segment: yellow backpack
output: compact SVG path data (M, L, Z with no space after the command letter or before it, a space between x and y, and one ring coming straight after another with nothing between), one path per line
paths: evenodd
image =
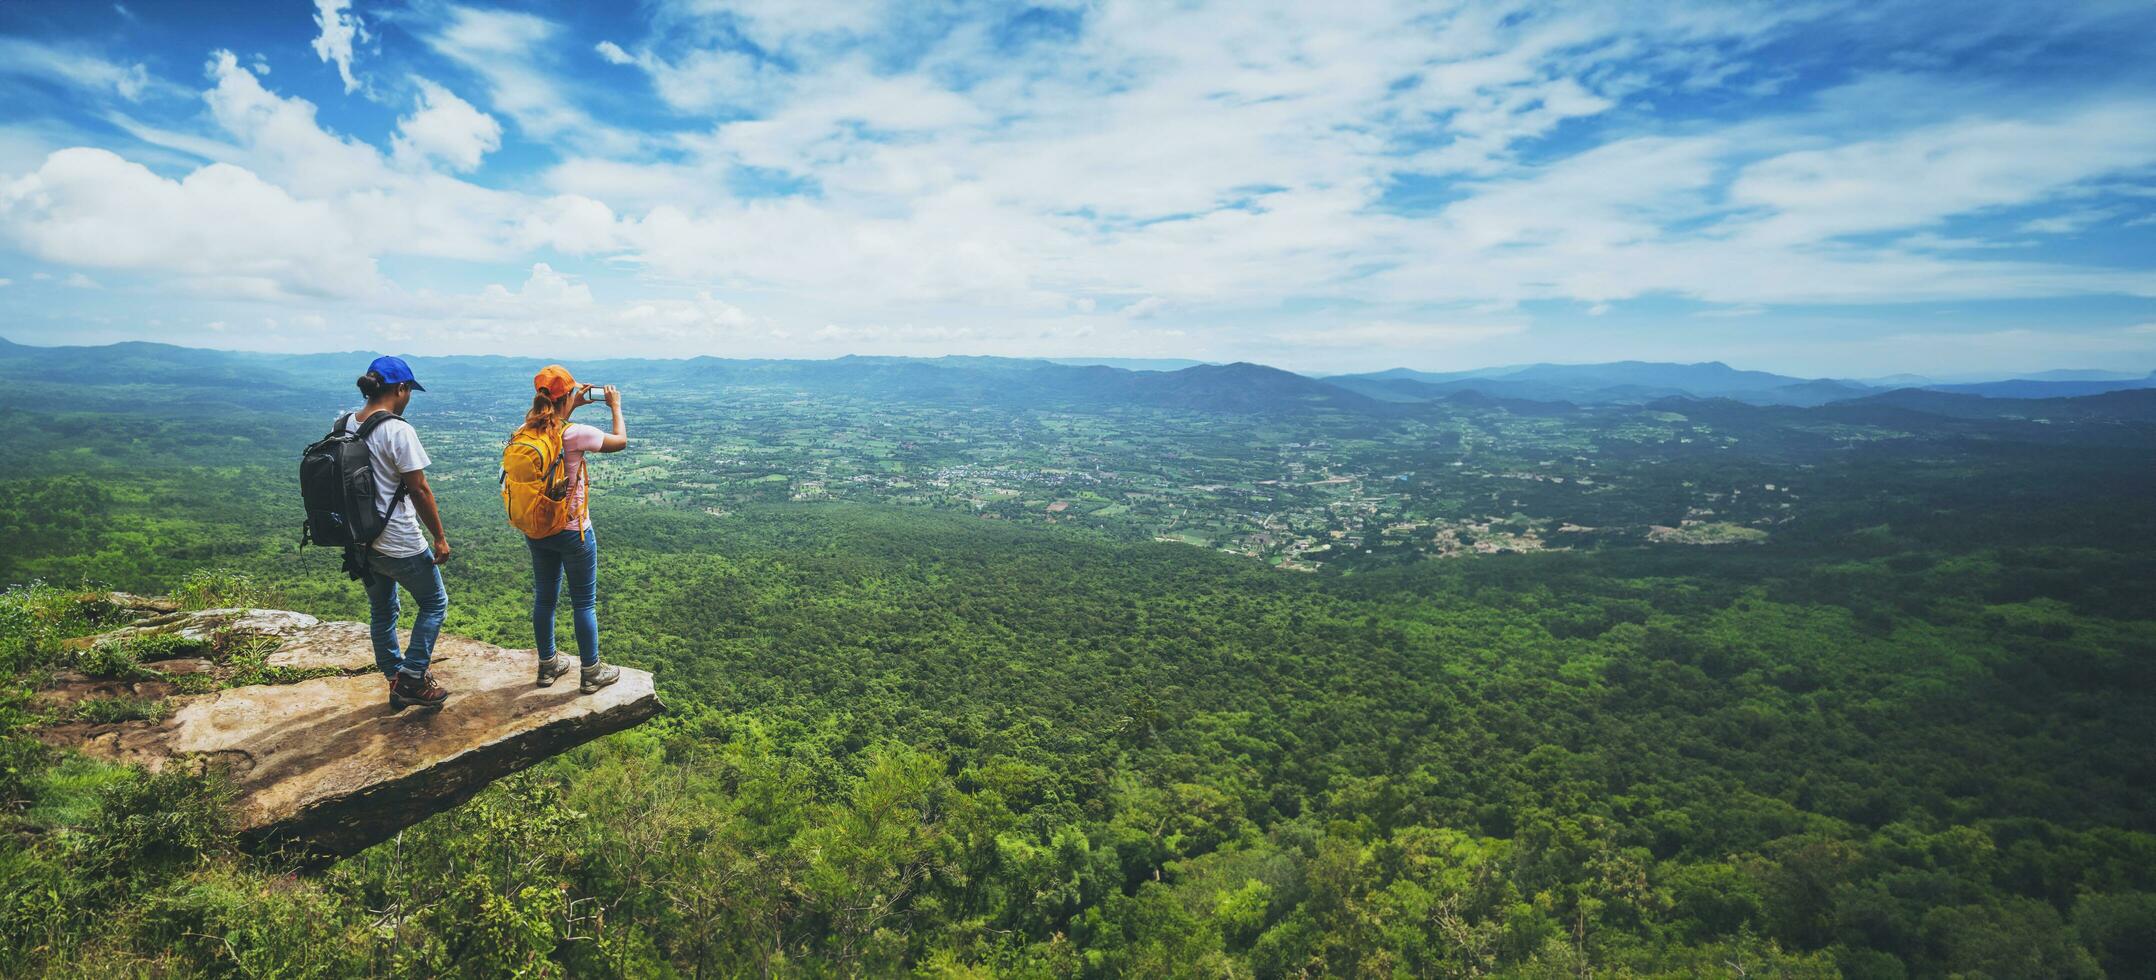
M562 427L553 426L537 429L527 426L517 430L504 450L501 461L502 495L509 523L530 538L544 538L563 531L573 516L569 499L569 486L563 460Z

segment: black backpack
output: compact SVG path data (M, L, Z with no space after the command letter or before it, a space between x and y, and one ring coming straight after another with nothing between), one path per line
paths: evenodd
M402 479L387 508L377 511L374 463L365 439L382 424L402 417L384 410L368 418L354 433L346 430L351 413L339 417L331 433L303 451L300 466L300 486L306 513L301 544L353 547L371 546L385 529L390 516L407 493Z

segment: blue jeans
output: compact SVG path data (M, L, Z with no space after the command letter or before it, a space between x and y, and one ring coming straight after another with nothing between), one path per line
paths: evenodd
M407 557L391 557L369 551L367 563L372 574L364 579L370 603L370 630L378 669L392 678L400 671L415 676L425 675L431 658L431 653L446 614L448 595L430 553ZM397 589L400 585L412 595L419 608L404 653L400 658L397 641L397 624L400 608Z
M534 590L531 616L537 649L541 660L555 657L555 618L562 580L566 574L570 592L573 625L582 665L588 667L600 663L596 609L596 582L597 560L595 531L588 526L581 530L566 530L543 539L526 539L532 561Z

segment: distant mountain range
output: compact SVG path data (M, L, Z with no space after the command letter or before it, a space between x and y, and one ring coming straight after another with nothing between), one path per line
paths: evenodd
M1960 419L2130 419L2156 422L2156 384L2089 394L2033 397L1987 396L1931 389L1898 389L1859 399L1825 406L1826 410L1892 408Z
M1561 401L1579 404L1641 404L1667 397L1728 398L1754 404L1813 405L1863 396L1879 389L1854 382L1799 378L1766 372L1736 369L1717 361L1691 364L1632 361L1597 364L1540 364L1440 374L1400 369L1375 373L1327 377L1329 382L1379 398L1403 401L1431 401L1470 391L1494 397L1539 401Z
M2087 396L2119 391L2156 387L2156 373L2149 376L2124 380L2061 380L2017 379L1969 384L1929 385L1926 390L1975 395L1990 398L2036 399Z
M1137 371L1174 371L1215 362L1173 358L1123 358L1119 357L1079 358L1056 357L1042 359L1058 364L1078 366L1099 365Z
M1733 368L1720 362L1678 363L1625 361L1595 364L1538 364L1436 374L1403 369L1325 377L1325 381L1383 400L1403 402L1440 400L1466 391L1499 398L1591 404L1642 404L1669 397L1724 398L1757 405L1818 406L1904 388L1915 388L1992 398L2047 399L2156 387L2156 372L2143 376L2101 371L2047 371L2026 378L1963 384L1940 384L1919 376L1901 375L1866 381L1798 377Z
M1402 369L1315 378L1253 363L1216 364L1162 359L1041 359L976 356L925 358L852 356L825 360L686 358L583 361L579 375L601 383L663 383L693 386L786 386L809 396L883 397L948 403L1097 410L1134 406L1236 414L1346 413L1378 417L1412 415L1471 405L1537 414L1577 406L1645 406L1671 399L1727 401L1765 407L1867 406L1965 418L2044 417L2048 414L2140 414L2143 402L2132 397L2085 402L2092 397L2156 390L2156 373L2141 377L2104 371L2053 371L2021 379L1941 385L1907 375L1861 381L1807 378L1734 368L1718 361L1689 364L1631 361L1590 364L1534 364L1442 373ZM237 397L347 401L352 378L373 354L362 352L292 355L216 351L142 342L93 347L31 347L0 340L0 381L65 384L68 380L178 387L184 403L212 403ZM541 359L495 356L413 357L415 369L443 403L500 399L546 362Z

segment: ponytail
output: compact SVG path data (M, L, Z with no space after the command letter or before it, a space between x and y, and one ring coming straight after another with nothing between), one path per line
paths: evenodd
M568 396L558 399L551 398L545 392L537 392L534 397L522 427L544 431L564 424L569 413Z
M364 398L371 401L379 396L393 393L402 383L387 383L378 372L371 370L356 379L356 386Z

